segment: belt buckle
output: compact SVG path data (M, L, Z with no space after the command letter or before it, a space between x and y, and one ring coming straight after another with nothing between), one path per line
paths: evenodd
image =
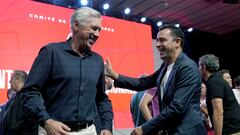
M87 128L93 124L93 121L88 121L86 124L86 128Z
M166 130L162 130L158 132L160 133L158 134L163 135L168 135L168 131Z
M77 122L76 125L77 130L79 130L85 128L83 123L79 122Z
M77 125L80 129L87 128L89 127L89 123L87 121L86 123L78 122Z

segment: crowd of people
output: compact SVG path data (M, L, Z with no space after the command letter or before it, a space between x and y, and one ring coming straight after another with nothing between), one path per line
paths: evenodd
M156 38L157 42L156 46L163 62L160 68L151 74L135 78L117 73L113 68L109 59L104 63L102 56L98 54L91 49L99 37L101 28L102 18L99 12L91 8L84 7L74 11L70 19L70 22L72 34L70 38L65 41L56 43L49 43L41 48L28 74L24 71L20 70L15 70L12 75L10 80L11 88L8 93L9 100L5 104L1 105L0 112L0 135L109 135L113 135L113 115L112 104L108 96L105 92L106 89L111 89L113 82L115 87L119 87L137 91L131 101L131 110L135 126L130 135L205 135L209 134L213 135L240 135L240 76L237 76L232 83L230 72L226 69L220 70L220 65L218 57L212 54L206 54L200 57L197 64L183 52L184 42L185 36L183 31L179 28L172 25L165 25L160 28Z

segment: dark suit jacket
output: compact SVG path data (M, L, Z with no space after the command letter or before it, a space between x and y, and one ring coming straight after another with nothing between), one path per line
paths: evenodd
M144 134L153 134L161 130L167 130L169 134L180 135L200 135L205 134L202 121L200 114L200 105L201 81L201 77L198 68L197 64L189 58L182 52L178 57L174 64L173 68L170 74L166 85L164 91L163 100L159 102L160 108L160 115L154 118L146 123L142 125L142 127ZM163 75L164 75L163 70L166 65L164 62L156 72L149 76L142 78L133 78L120 75L118 79L114 82L115 86L135 90L143 90L151 88L157 86L158 92L160 89L160 81ZM199 133L198 131L202 131L204 133Z

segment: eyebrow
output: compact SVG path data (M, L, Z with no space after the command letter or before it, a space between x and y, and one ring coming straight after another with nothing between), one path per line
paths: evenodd
M101 31L103 29L101 27L97 26L91 26L92 29L95 30Z

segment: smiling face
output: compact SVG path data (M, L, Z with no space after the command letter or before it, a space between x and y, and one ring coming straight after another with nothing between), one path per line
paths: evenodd
M102 19L100 18L96 18L97 17L93 18L88 18L84 24L86 25L81 25L76 21L75 20L74 26L75 34L77 38L78 41L78 45L85 51L91 50L91 47L94 45L98 38L101 30L101 25Z
M165 61L166 60L170 60L170 62L173 58L176 52L176 48L177 49L179 48L181 43L181 39L177 38L173 36L172 37L171 30L169 29L162 29L164 30L160 30L157 35L157 46L156 46L158 50L160 53L160 58Z

